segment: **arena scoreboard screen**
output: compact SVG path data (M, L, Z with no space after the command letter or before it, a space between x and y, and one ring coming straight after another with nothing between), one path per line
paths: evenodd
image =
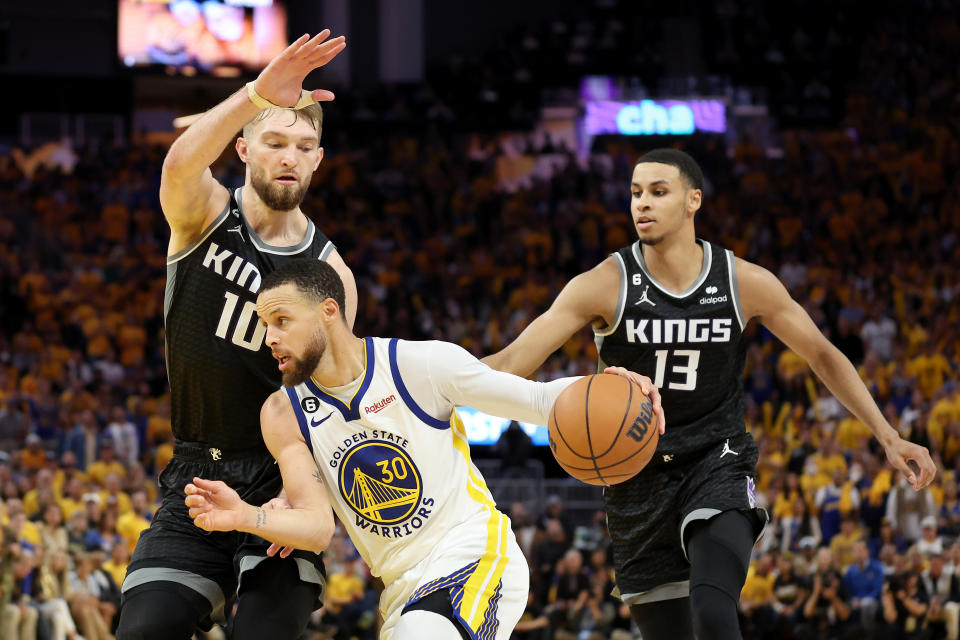
M610 134L629 135L688 135L696 133L726 133L726 123L725 104L719 99L667 100L647 100L627 102L608 100L587 101L585 105L584 133L590 136Z

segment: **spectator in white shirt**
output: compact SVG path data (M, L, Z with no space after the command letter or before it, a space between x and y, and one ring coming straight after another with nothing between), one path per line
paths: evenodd
M112 440L117 459L129 467L139 459L139 441L135 425L127 419L126 413L122 406L114 406L111 412L111 420L106 429L108 437Z
M882 303L874 303L870 318L864 324L861 329L860 335L868 351L872 351L885 363L893 358L893 341L897 334L897 327L895 322L886 315Z
M926 562L932 555L942 555L944 549L943 540L937 533L937 520L935 516L930 515L923 518L921 522L922 535L917 541L911 551L915 550L919 552Z

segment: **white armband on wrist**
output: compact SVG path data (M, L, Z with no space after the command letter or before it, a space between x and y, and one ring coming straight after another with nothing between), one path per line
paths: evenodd
M262 110L271 109L281 109L300 110L314 103L311 92L306 90L302 90L301 96L298 102L292 107L285 107L274 103L261 96L255 89L255 81L247 82L247 94L250 101Z

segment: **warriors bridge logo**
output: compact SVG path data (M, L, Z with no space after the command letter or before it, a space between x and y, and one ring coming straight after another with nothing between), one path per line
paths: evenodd
M421 503L422 485L421 474L406 451L395 443L373 440L358 445L349 450L340 464L338 480L339 490L343 499L356 514L356 525L362 529L386 537L402 537L410 534L422 526L431 511L423 507L417 510ZM434 500L422 500L423 506L432 506Z

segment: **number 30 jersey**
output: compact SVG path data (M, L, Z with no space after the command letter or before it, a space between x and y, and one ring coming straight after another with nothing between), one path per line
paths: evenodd
M490 369L457 345L438 341L417 342L365 337L365 371L361 377L348 386L325 390L312 380L286 390L305 439L322 474L334 510L371 571L388 585L428 555L471 555L494 574L505 557L510 526L508 518L498 510L480 472L471 461L466 433L453 407L468 404L489 414L544 425L556 398L575 378L539 383ZM486 540L477 545L467 540Z
M745 362L745 343L742 333L746 321L740 306L733 253L700 240L703 250L703 265L700 275L685 292L671 292L652 277L644 261L639 241L612 254L620 269L621 283L615 317L609 327L595 331L600 370L607 366L621 366L650 377L659 388L668 429L658 445L658 459L662 453L680 455L702 449L744 432L742 376Z
M306 258L326 260L334 249L332 242L309 221L304 239L292 247L274 247L263 242L244 218L238 189L232 193L225 209L194 244L167 258L167 280L164 303L167 369L171 388L172 429L176 439L204 443L224 450L264 446L259 421L260 409L266 398L281 386L281 375L264 341L265 331L256 314L256 299L262 277L291 259Z

